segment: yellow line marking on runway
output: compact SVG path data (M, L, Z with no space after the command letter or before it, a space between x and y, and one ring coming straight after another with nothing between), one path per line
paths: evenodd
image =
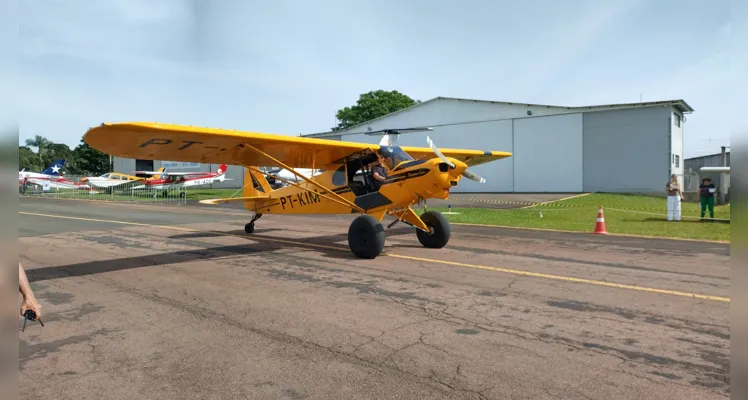
M724 297L677 291L614 283L602 281L548 274L519 270L442 260L401 255L389 253L382 253L383 256L409 260L442 264L506 273L524 276L557 280L601 286L678 296L722 302L731 302L730 297ZM108 220L37 213L19 212L19 214L44 217L68 219L97 222L149 227L192 232L204 232L200 230L167 225L159 225L113 220ZM346 247L321 245L281 239L268 238L255 235L249 236L238 235L226 232L210 231L214 233L222 233L228 236L234 236L272 242L293 244L303 246L348 251Z
M688 297L717 301L730 302L730 298L684 292L669 290L652 288L593 280L540 273L479 265L457 262L399 255L389 254L389 256L416 261L432 262L471 268L480 269L526 276L550 279L559 280L570 282L581 283L626 289Z

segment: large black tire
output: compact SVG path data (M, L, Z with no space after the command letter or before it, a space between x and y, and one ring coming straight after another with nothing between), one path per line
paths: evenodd
M422 220L430 229L432 233L427 233L419 229L416 231L419 242L425 247L430 248L442 248L447 244L451 236L451 228L448 222L441 213L434 211L428 211L421 215Z
M254 223L247 223L246 225L245 223L245 228L244 228L246 233L249 234L253 233L254 229Z
M366 259L371 259L375 258L380 254L384 247L386 236L384 229L380 222L370 215L364 214L354 219L349 228L348 235L349 246L352 252L358 257Z

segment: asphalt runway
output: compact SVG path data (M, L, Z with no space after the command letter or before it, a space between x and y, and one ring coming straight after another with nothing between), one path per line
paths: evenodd
M19 317L20 386L22 399L621 399L729 399L730 349L730 245L453 225L452 241L442 250L421 248L412 229L394 228L389 232L385 254L374 260L356 259L347 248L346 234L351 216L316 217L263 215L253 235L243 233L250 215L234 208L111 204L88 201L21 198L19 254L43 308L44 327L31 321L22 333Z

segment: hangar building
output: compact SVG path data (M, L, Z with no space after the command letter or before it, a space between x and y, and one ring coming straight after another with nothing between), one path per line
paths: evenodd
M379 143L380 135L365 135L369 131L404 128L431 127L433 131L400 134L400 145L427 147L426 135L430 136L438 147L507 151L513 153L512 157L470 168L488 181L484 184L464 179L454 192L580 193L585 192L630 192L662 194L671 173L683 175L683 131L684 115L694 111L684 100L574 107L528 104L438 97L343 130L303 135L309 137L369 143Z

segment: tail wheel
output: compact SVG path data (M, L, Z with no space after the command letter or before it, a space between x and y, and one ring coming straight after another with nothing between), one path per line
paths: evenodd
M244 229L246 233L250 234L253 233L254 229L254 222L250 222L246 224L245 225Z
M349 228L348 235L349 246L352 252L358 257L366 259L372 259L377 257L383 249L385 243L386 235L383 227L379 221L372 216L364 214L354 219Z
M425 247L430 248L443 248L448 242L451 235L451 228L448 221L443 216L441 213L434 211L428 211L421 215L421 219L429 228L431 232L427 233L419 229L416 232L419 242Z

